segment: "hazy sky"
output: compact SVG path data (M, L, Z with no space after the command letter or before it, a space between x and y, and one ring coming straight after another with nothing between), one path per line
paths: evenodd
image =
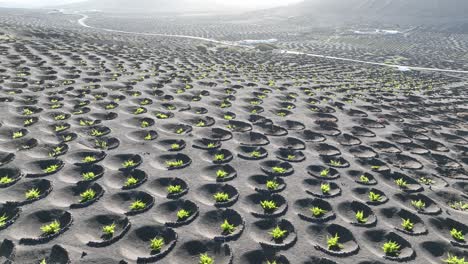
M77 2L83 1L85 0L0 0L0 6L19 7L33 7L50 6L56 4L61 4ZM229 1L230 4L235 4L241 7L251 6L260 7L267 7L278 6L298 2L302 0L236 0L234 1ZM226 0L219 0L220 3L226 3Z

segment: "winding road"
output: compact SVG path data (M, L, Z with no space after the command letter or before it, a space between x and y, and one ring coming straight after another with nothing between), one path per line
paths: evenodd
M327 59L351 62L371 65L382 66L400 69L401 70L429 71L434 72L453 73L457 73L468 74L468 71L462 70L456 70L413 66L390 64L368 61L339 57L316 54L287 50L281 50L280 53L285 54L300 55ZM197 40L209 42L219 44L225 45L245 48L249 49L253 49L253 46L243 45L231 42L221 41L215 39L192 36L184 35L178 35L157 33L153 33L135 32L118 30L103 28L96 27L86 24L86 20L89 19L89 16L84 14L70 13L63 13L66 14L80 15L83 17L78 20L78 24L86 28L94 29L99 30L110 32L114 32L126 34L140 35L149 36L158 36L180 38Z

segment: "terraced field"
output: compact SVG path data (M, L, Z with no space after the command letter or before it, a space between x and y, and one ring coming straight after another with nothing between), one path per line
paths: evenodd
M26 10L0 10L0 263L199 263L203 264L324 263L466 263L468 225L466 221L468 207L468 93L466 75L419 71L399 71L393 68L209 43L200 40L120 33L82 27L76 22L82 16ZM282 33L267 35L264 26L248 35L238 25L223 30L243 36L231 40L277 38ZM188 25L178 31L162 28L164 34L180 34L229 40L208 27L203 34ZM91 20L92 26L132 31L120 18L108 16ZM136 20L133 27L146 28L154 24Z

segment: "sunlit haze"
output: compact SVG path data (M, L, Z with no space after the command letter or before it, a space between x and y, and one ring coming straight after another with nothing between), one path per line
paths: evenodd
M300 2L302 0L238 0L229 2L224 0L205 0L211 3L222 4L226 6L233 6L247 8L263 8L279 6ZM83 0L0 0L0 6L8 7L12 7L33 8L67 4L70 3L83 2ZM192 1L198 1L194 0Z

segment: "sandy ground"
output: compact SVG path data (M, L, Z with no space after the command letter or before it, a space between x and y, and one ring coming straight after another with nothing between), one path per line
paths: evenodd
M79 16L15 10L0 10L0 29L0 263L200 263L201 256L208 256L217 264L240 263L442 263L451 256L468 257L468 244L455 234L467 235L468 97L467 86L456 77L426 71L400 71L387 67L313 57L257 51L194 39L177 39L160 36L123 34L83 27L76 23ZM385 254L381 247L390 240L400 246L394 254ZM282 238L272 239L273 229L283 234ZM57 228L47 233L46 229L53 222ZM333 237L337 237L337 245L328 247ZM112 234L105 235L103 227L113 229ZM161 246L151 249L151 241Z

